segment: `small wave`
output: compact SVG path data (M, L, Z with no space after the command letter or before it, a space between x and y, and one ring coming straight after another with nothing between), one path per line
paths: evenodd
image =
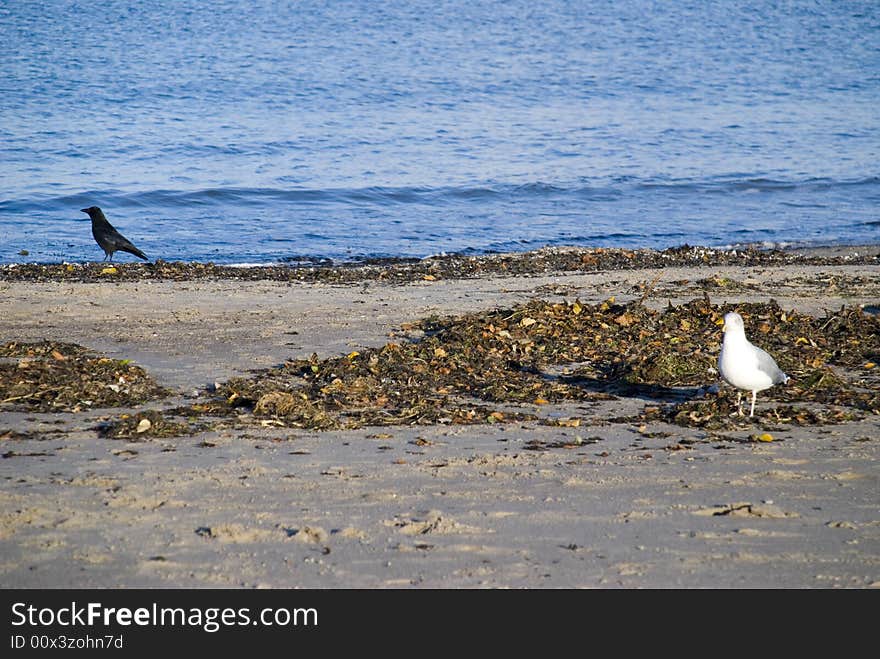
M432 206L455 205L485 202L526 202L531 199L570 199L576 201L612 201L641 192L679 194L697 193L788 192L826 191L830 189L880 185L880 175L850 180L819 178L792 181L746 176L734 176L705 179L647 180L632 177L617 177L597 184L581 182L567 185L543 182L519 184L478 184L467 186L419 186L310 189L306 188L244 187L222 187L193 190L160 189L132 192L111 188L99 189L60 195L45 194L23 199L0 200L0 214L15 214L31 212L66 212L86 206L150 208L205 207L240 205L251 207L277 207L281 204L324 206L342 205L359 207L370 206L380 208L392 205L421 205Z
M438 187L382 187L314 189L252 188L233 187L196 190L182 190L162 189L129 193L113 189L88 191L80 193L56 196L44 195L28 199L0 201L0 213L16 213L32 211L66 211L75 206L96 205L107 207L176 207L225 206L231 204L246 204L250 206L275 205L282 203L317 205L341 204L359 206L367 205L382 206L397 204L441 205L504 198L518 199L530 197L584 193L584 188L569 189L540 183L521 185Z
M649 190L664 190L672 192L684 192L725 193L759 191L759 192L798 191L822 191L835 188L847 188L859 186L872 186L880 184L880 176L869 176L861 178L846 180L838 180L827 178L812 178L800 180L782 180L759 177L715 177L706 180L686 179L667 181L652 181L635 183L636 187Z

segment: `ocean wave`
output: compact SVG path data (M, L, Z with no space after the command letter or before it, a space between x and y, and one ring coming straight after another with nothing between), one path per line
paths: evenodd
M346 205L354 206L427 205L434 206L506 201L516 202L538 199L570 198L586 201L609 201L620 197L644 194L730 194L748 192L778 193L827 191L862 186L880 186L880 176L873 175L857 179L837 180L826 178L812 178L801 180L780 180L760 177L660 180L642 180L631 177L625 177L592 183L563 184L540 182L521 184L478 184L470 186L420 186L311 189L307 188L237 187L222 187L193 190L160 189L132 192L115 189L100 189L61 195L40 195L29 198L0 200L0 214L14 214L34 211L55 212L92 205L111 207L160 208L239 205L258 206L276 206L280 203L321 206Z

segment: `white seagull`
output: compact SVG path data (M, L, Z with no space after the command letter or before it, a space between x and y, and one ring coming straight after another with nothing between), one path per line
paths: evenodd
M766 352L750 343L745 335L743 319L738 313L732 312L725 315L723 329L724 334L722 347L718 360L718 368L722 376L728 383L741 390L751 391L752 395L750 418L754 412L757 392L767 389L776 384L788 382L789 378L778 366L772 357ZM737 406L740 415L742 393L738 391Z

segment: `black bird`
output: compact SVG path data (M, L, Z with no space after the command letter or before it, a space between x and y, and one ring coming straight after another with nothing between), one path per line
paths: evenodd
M121 234L109 223L101 209L97 205L80 210L90 216L93 236L96 241L106 254L104 260L109 259L112 263L112 256L115 251L124 251L148 261L148 257Z

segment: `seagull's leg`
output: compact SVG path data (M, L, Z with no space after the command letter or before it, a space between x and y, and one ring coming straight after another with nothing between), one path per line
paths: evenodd
M739 390L737 393L737 414L742 417L743 413L741 407L741 402L742 394Z
M754 411L756 399L756 395L757 393L756 391L752 391L752 395L751 408L750 417L754 416Z

